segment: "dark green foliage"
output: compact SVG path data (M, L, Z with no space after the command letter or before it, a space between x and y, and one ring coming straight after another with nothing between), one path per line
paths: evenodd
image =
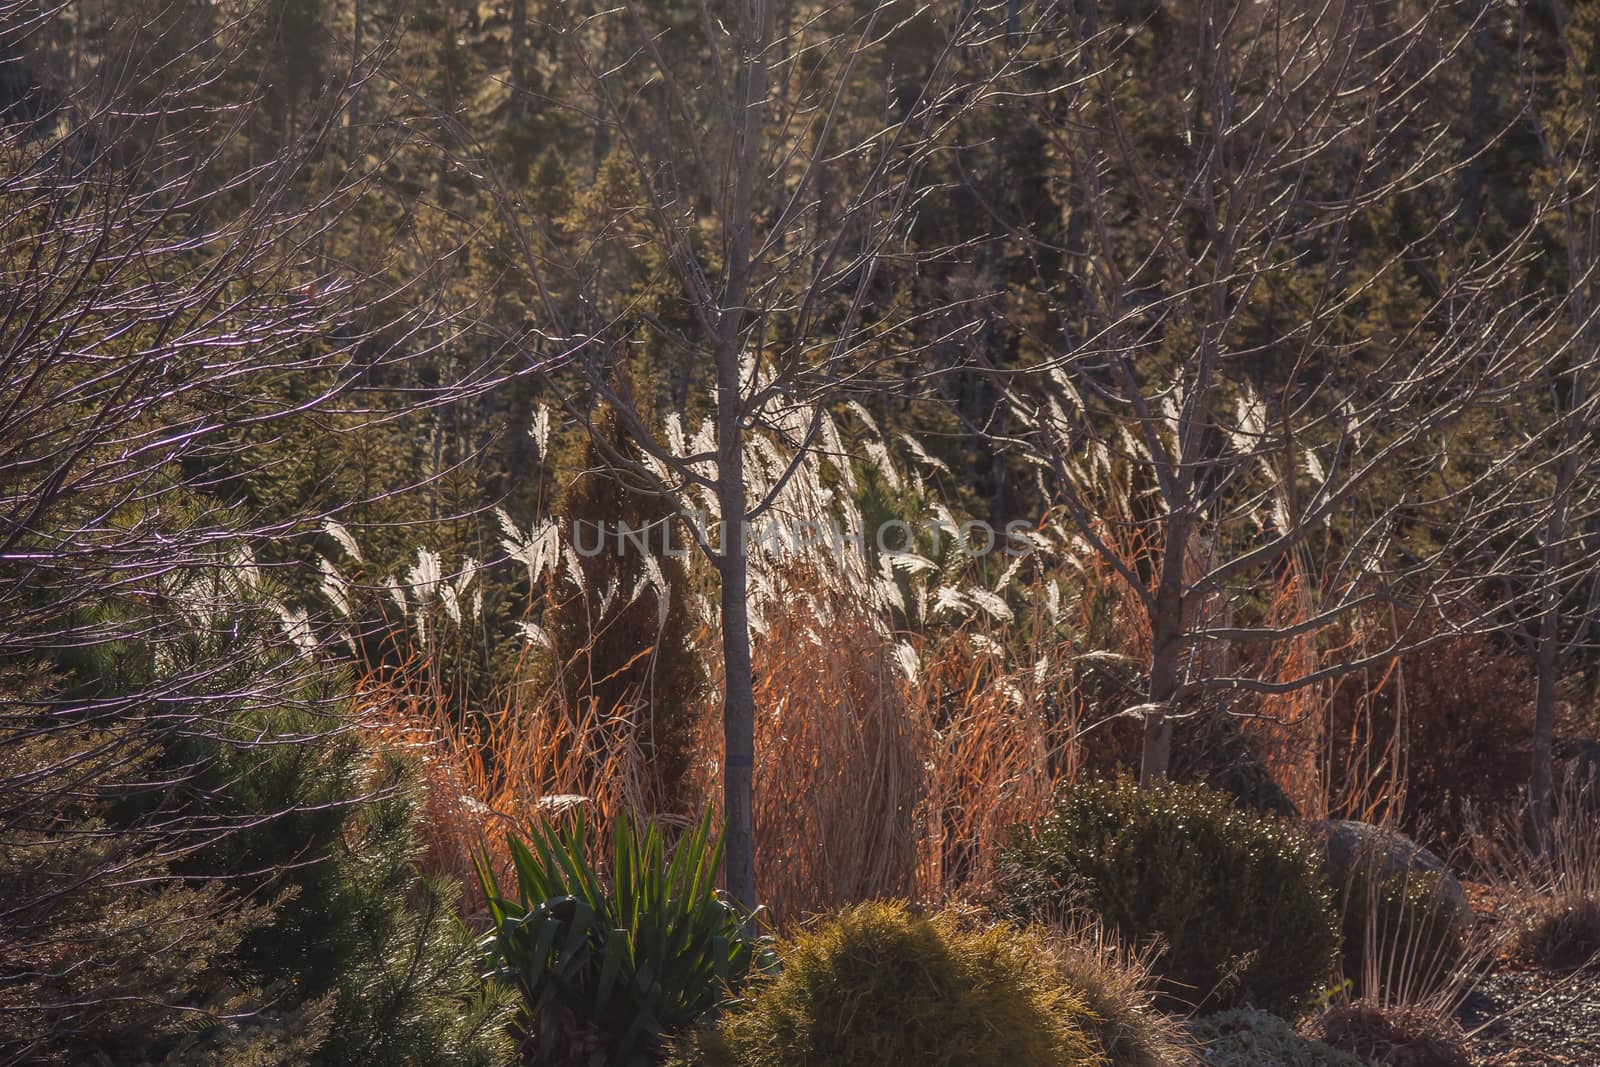
M1019 828L999 857L1000 889L1005 905L1020 915L1050 920L1079 907L1098 915L1121 936L1137 944L1159 938L1167 947L1154 966L1173 1001L1223 1007L1249 1003L1285 1014L1310 1000L1332 975L1336 942L1327 885L1318 871L1316 850L1298 830L1276 818L1234 808L1223 795L1199 786L1094 782L1063 790L1048 815L1036 826Z
M722 857L722 837L713 837L709 813L669 852L654 821L640 831L627 816L618 820L613 834L608 883L588 860L581 814L573 827L530 826L529 841L507 836L517 879L515 900L503 893L485 855L479 856L478 869L494 926L484 943L498 977L521 992L524 1018L544 1057L573 1054L574 1047L597 1041L604 1063L619 1065L647 1063L664 1038L715 1011L752 973L769 967L772 957L752 918L718 895L714 885Z
M783 971L759 983L748 998L724 1015L715 1030L699 1034L677 1061L685 1067L1086 1067L1108 1064L1086 1031L1087 1009L1082 999L1051 965L1051 956L1035 935L1004 925L969 930L952 914L921 918L899 903L859 905L797 937L781 951Z
M416 867L416 803L410 769L396 756L369 751L352 731L332 732L336 720L311 708L290 707L243 716L203 757L212 815L238 819L249 827L228 835L194 861L201 868L266 873L256 891L260 899L276 901L271 921L245 936L237 957L242 973L293 1002L327 1001L327 1037L305 1063L339 1065L497 1064L512 1060L507 998L480 987L474 941L455 914L458 887L424 877Z
M625 489L609 472L604 452L591 441L584 452L583 472L563 495L558 510L563 534L578 545L585 589L577 591L562 578L545 618L554 660L570 709L590 708L603 717L638 705L656 794L663 809L684 810L689 804L685 782L696 728L692 712L706 680L694 649L687 573L682 560L665 552L669 536L674 552L689 547L688 534L675 526L671 503ZM598 429L611 447L625 454L636 451L610 413ZM664 612L648 570L651 561L667 588Z
M1174 780L1198 782L1229 795L1238 806L1294 820L1298 815L1293 803L1276 781L1236 718L1225 716L1197 716L1176 725L1171 776Z
M111 820L115 798L151 769L151 751L137 728L111 726L35 733L9 727L0 736L0 781L4 786L0 846L0 1061L46 1065L83 1063L98 1055L119 1063L162 1059L159 1049L177 1043L207 1020L199 1011L246 1015L262 1008L260 992L229 981L231 955L241 940L270 917L265 907L241 907L227 887L215 881L187 882L174 876L168 850L174 842L151 826L118 827ZM315 1044L320 1023L314 1011L297 1013L299 1036ZM237 1047L237 1033L218 1034L218 1042ZM11 707L4 707L4 719L15 723Z
M1358 996L1377 996L1388 989L1425 988L1448 976L1460 961L1464 949L1463 936L1469 916L1446 894L1440 874L1414 867L1387 867L1380 860L1359 860L1347 876L1333 880L1342 931L1342 970Z

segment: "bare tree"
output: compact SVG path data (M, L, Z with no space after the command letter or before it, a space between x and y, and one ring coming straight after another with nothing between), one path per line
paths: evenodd
M1404 25L1390 6L1350 0L1245 4L1216 0L1191 12L1202 40L1175 62L1194 93L1137 125L1118 37L1084 18L1083 87L1043 114L1054 145L1070 166L1072 287L1057 296L1059 334L1034 338L1040 355L1024 370L996 369L1022 430L1010 436L1016 449L1054 475L1050 487L1086 541L1125 581L1147 618L1152 642L1143 704L1142 779L1168 774L1174 721L1214 701L1295 692L1453 633L1496 626L1483 599L1503 525L1488 487L1515 477L1518 460L1487 448L1483 425L1527 377L1522 354L1551 328L1547 308L1516 293L1523 233L1497 254L1463 254L1442 219L1404 233L1387 221L1395 201L1447 185L1456 163L1424 105L1441 71L1469 30L1432 7ZM1229 649L1312 642L1380 604L1412 608L1391 643L1268 677ZM1276 619L1246 604L1250 594L1292 575L1304 593L1296 618ZM1118 501L1103 491L1114 469L1127 493ZM1127 550L1134 542L1149 550L1148 569Z
M703 0L692 19L676 21L633 1L546 27L559 37L577 102L613 149L596 182L624 172L628 197L607 221L605 238L564 256L549 243L545 220L528 217L487 169L526 272L539 290L540 326L556 349L576 346L565 376L550 378L574 419L593 426L591 403L609 406L643 457L629 456L595 434L625 491L666 495L688 513L692 494L707 493L720 517L720 537L691 520L687 526L719 575L725 696L723 768L728 884L732 896L751 906L757 899L751 800L755 719L747 595L746 529L772 508L789 475L752 499L744 465L750 438L765 434L792 452L791 474L820 444L823 407L833 396L885 388L884 363L913 367L932 342L917 335L893 300L894 281L949 250L917 250L908 239L922 201L937 185L928 168L964 116L985 105L1019 65L993 46L1005 33L1000 5L873 2L843 8L751 0L722 5ZM705 370L715 413L715 439L704 451L671 439L628 384L627 353L644 337ZM648 248L647 276L673 292L668 311L612 305L606 257L631 256ZM920 308L910 316L925 324L938 316ZM538 345L533 334L512 340Z
M165 5L120 4L93 33L64 19L89 16L68 7L4 0L0 4L0 633L0 845L8 883L0 894L1 1062L73 1062L141 1034L179 1032L212 1007L185 1000L204 951L223 952L260 914L239 886L197 886L171 866L277 812L194 811L189 746L310 744L311 736L232 736L238 716L299 700L333 731L345 727L305 684L315 673L285 632L257 552L317 528L321 516L280 511L267 519L235 499L229 478L264 461L254 450L278 428L316 411L360 409L370 387L428 349L416 340L425 316L395 304L362 265L331 261L323 240L365 182L353 172L319 190L304 175L332 156L351 85L321 93L285 147L263 159L242 147L255 101L228 92L250 81L240 70L256 12L203 4L203 19ZM70 36L77 66L70 79L49 64L57 37ZM116 802L137 810L114 824L101 817Z
M1546 845L1555 797L1553 754L1559 694L1570 652L1595 640L1588 632L1600 602L1600 543L1595 524L1600 515L1600 455L1594 429L1600 403L1600 303L1596 299L1597 273L1600 269L1600 143L1599 97L1584 58L1576 53L1570 14L1559 4L1554 7L1562 50L1555 87L1543 109L1536 97L1529 108L1551 186L1539 206L1539 216L1547 221L1565 281L1557 310L1560 324L1544 358L1535 357L1527 375L1529 418L1516 420L1516 428L1530 443L1520 491L1503 497L1519 564L1505 584L1512 627L1530 648L1536 672L1529 792L1530 829Z

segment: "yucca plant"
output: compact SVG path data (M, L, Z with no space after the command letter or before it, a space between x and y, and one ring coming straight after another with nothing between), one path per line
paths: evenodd
M589 861L581 811L569 826L531 824L526 842L513 833L507 841L517 880L515 900L502 892L485 851L475 861L494 927L483 941L495 977L521 991L525 1027L539 1046L543 1062L553 1059L560 1044L570 1056L587 1043L597 1046L584 1058L593 1066L623 1067L648 1062L664 1037L713 1013L754 972L772 968L776 959L757 927L758 916L747 913L718 893L714 884L723 854L722 833L713 834L709 812L670 851L653 819L641 831L628 816L616 820L607 879Z

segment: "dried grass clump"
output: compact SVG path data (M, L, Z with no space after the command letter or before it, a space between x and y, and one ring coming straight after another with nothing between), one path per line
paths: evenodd
M1040 814L1065 771L1033 686L1020 685L960 629L923 642L919 649L893 643L870 599L803 564L768 576L770 598L753 649L757 712L754 817L761 900L779 926L867 899L901 897L933 902L973 895L987 882L992 854L1008 826ZM721 750L720 714L704 715L698 751L714 754ZM720 795L720 769L713 757L701 764L703 796Z
M917 895L917 814L927 788L927 765L931 736L926 722L907 707L889 644L872 625L871 617L845 594L828 591L826 583L800 570L782 577L788 588L784 610L768 609L764 631L753 646L757 715L754 821L761 901L781 924L873 897ZM699 752L721 751L721 716L703 717ZM720 764L705 764L704 796L720 796Z
M1517 950L1525 957L1547 966L1571 971L1600 963L1600 813L1593 795L1581 782L1570 782L1557 793L1546 836L1537 841L1529 831L1523 805L1502 808L1496 816L1476 821L1472 833L1473 854L1480 878L1493 886L1499 899L1514 902L1508 917Z
M784 963L781 974L758 985L710 1031L700 1034L680 1062L701 1067L867 1067L1111 1067L1112 1062L1094 1046L1084 997L1051 966L1051 954L1041 935L1005 925L976 930L952 911L925 918L898 903L861 904L799 935L779 951Z
M1341 871L1330 858L1330 870L1342 932L1341 966L1356 995L1387 1004L1413 1003L1459 984L1474 955L1482 956L1481 939L1474 931L1471 912L1448 893L1446 875L1416 866L1386 869L1382 856L1371 845L1350 858L1348 867Z
M395 685L364 687L362 703L368 720L390 748L415 752L422 795L423 866L431 873L448 873L470 888L477 885L472 853L479 844L486 848L497 877L508 877L511 869L504 838L508 830L520 831L541 818L559 815L580 804L588 810L587 824L596 843L608 836L612 819L622 813L654 810L641 727L631 716L569 715L553 693L532 704L509 699L499 710L457 717L448 706Z
M1332 1047L1352 1054L1369 1067L1471 1067L1464 1048L1465 1037L1459 1027L1446 1015L1420 1008L1381 1006L1373 1002L1360 1001L1331 1007L1313 1022L1315 1036Z
M1518 934L1517 947L1520 955L1544 966L1560 970L1590 969L1600 966L1600 899L1577 893L1566 893L1538 900L1531 908Z
M1049 941L1053 966L1081 998L1088 1013L1084 1024L1112 1067L1188 1067L1199 1062L1195 1046L1175 1019L1155 1008L1153 990L1155 981L1151 968L1152 953L1133 951L1097 923L1069 924L1066 933Z
M1067 769L1061 758L1063 743L1044 721L1041 684L1019 685L965 633L951 632L918 651L891 643L871 602L803 568L771 576L775 583L753 650L757 697L756 840L762 901L780 926L866 899L898 897L935 901L971 895L988 882L992 849L1010 825L1039 815ZM675 811L650 774L651 729L638 705L599 715L592 701L573 711L557 686L518 690L493 711L461 714L423 685L373 676L362 688L368 718L393 746L417 751L424 790L426 864L473 885L470 849L484 838L504 874L503 833L577 802L586 806L595 835L604 835L614 814ZM692 712L698 733L689 770L692 796L720 796L721 720L717 686ZM917 670L907 671L906 653L918 659Z
M908 688L907 702L921 721L931 723L927 785L919 818L922 833L919 884L925 897L941 899L981 897L992 891L994 855L1013 826L1038 819L1047 809L1057 787L1072 774L1070 723L1052 722L1047 708L1049 679L1026 671L1021 679L1006 672L1002 660L986 651L974 636L958 631L925 650L922 669Z

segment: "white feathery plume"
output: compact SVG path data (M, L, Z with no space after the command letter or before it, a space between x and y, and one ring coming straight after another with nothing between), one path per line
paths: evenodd
M880 440L869 440L863 443L863 449L872 460L892 489L898 492L903 488L903 481L886 447Z
M995 593L1000 593L1008 586L1020 568L1025 557L1017 554L992 588Z
M1128 455L1137 461L1147 461L1151 458L1144 445L1134 434L1126 424L1119 424L1118 433L1122 444Z
M521 620L517 624L519 630L525 641L540 648L549 649L553 648L553 643L548 633L538 624L525 620Z
M962 613L969 605L967 598L958 590L949 586L940 586L936 593L932 611L936 614L947 613Z
M534 582L547 570L554 571L562 550L562 544L559 525L553 520L546 520L538 529L535 535L537 549L529 575Z
M998 622L1010 622L1014 617L1014 613L1010 607L1003 598L987 590L979 588L974 588L966 591L966 596L980 609Z
M458 625L462 622L462 615L458 598L454 588L449 583L444 583L439 586L440 600L447 616Z
M746 349L741 358L739 376L741 392L748 395L757 385L759 350L753 347Z
M525 540L522 533L503 507L497 506L492 510L502 531L500 542L510 556L518 558Z
M898 582L879 578L873 581L874 600L880 607L884 607L897 609L903 613L907 611L907 606Z
M1247 385L1235 403L1235 416L1236 428L1228 430L1228 435L1235 449L1242 455L1251 455L1259 448L1261 439L1265 432L1265 406L1253 389Z
M837 425L831 416L825 413L821 419L820 438L830 461L838 471L851 496L858 492L853 466L843 444Z
M1053 397L1047 400L1047 415L1046 424L1050 432L1058 443L1066 443L1072 439L1073 422L1068 414Z
M665 461L650 451L643 451L640 458L643 463L656 479L664 483L671 482L670 470Z
M1175 390L1161 394L1158 403L1160 413L1169 430L1175 434L1179 431L1181 423L1181 413L1178 399Z
M846 407L858 418L874 437L881 439L883 436L872 416L859 401L852 399L846 402Z
M1085 407L1082 397L1063 369L1058 365L1051 368L1049 373L1051 378L1057 386L1080 411Z
M915 553L907 552L881 556L881 561L894 570L899 570L910 574L914 574L926 571L937 571L940 567L934 561Z
M908 643L896 643L892 654L897 664L911 682L916 682L920 676L921 662L915 651Z
M387 576L385 580L385 586L391 600L403 614L409 611L407 596L404 590L393 576Z
M978 632L971 632L968 636L975 649L982 653L999 658L1004 658L1004 648L997 642L985 634Z
M585 592L586 588L584 576L576 551L571 545L563 543L560 548L560 554L565 572L570 579L580 592Z
M704 419L690 444L690 454L716 454L716 434L714 422L711 418Z
M317 642L306 611L300 608L292 608L280 603L273 605L286 634L303 653L314 653L317 649Z
M681 416L676 410L667 414L664 420L664 429L668 446L674 455L681 457L687 455L685 436Z
M1026 541L1032 551L1039 552L1049 552L1054 546L1050 538L1041 531L1033 530L1017 531L1014 537ZM1020 555L1016 558L1020 561L1027 556Z
M928 453L919 441L907 433L901 433L900 437L904 441L914 458L931 469L940 471L946 474L950 474L950 468L941 460Z
M322 530L332 538L350 558L357 562L362 562L363 558L358 545L350 531L342 524L331 518L325 518L321 525Z
M638 601L641 595L650 585L648 576L644 574L640 574L635 581L626 598L623 604L624 607L632 604Z
M454 584L454 589L458 597L463 596L474 581L481 568L480 563L474 558L469 556L463 558L461 567Z
M1327 476L1322 464L1313 448L1307 447L1304 454L1306 468L1308 473L1319 487L1326 482Z
M431 600L442 579L441 563L438 554L430 549L424 547L417 549L417 562L408 570L407 581L415 593L419 602L425 603Z
M709 594L698 594L692 600L699 618L703 621L709 621L715 619L717 615L717 606Z
M320 576L319 587L324 597L341 617L349 618L352 610L348 593L348 584L331 560L319 554L317 560Z
M1290 533L1293 527L1293 522L1288 510L1286 495L1279 487L1271 493L1270 520L1281 535Z
M537 455L542 460L547 460L547 451L550 428L550 412L547 406L542 403L535 407L529 430L530 435L535 445Z
M234 577L241 592L248 593L259 589L261 584L261 574L252 551L247 545L236 544L229 550L227 568L230 575Z
M656 595L658 614L658 631L664 631L667 624L670 607L670 589L657 559L652 555L647 554L643 557L646 578Z

